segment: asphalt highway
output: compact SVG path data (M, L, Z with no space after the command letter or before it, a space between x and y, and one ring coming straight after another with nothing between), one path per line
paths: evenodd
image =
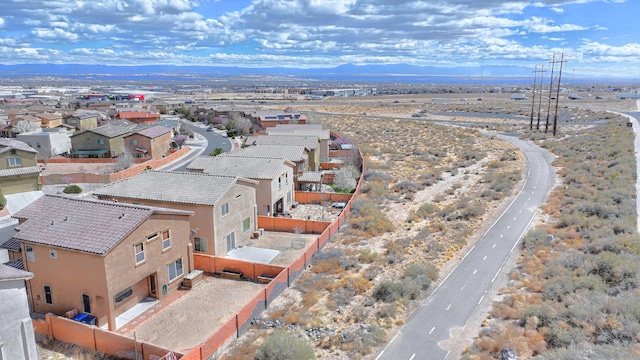
M508 141L520 148L524 154L528 164L525 183L520 192L501 216L476 243L458 264L414 313L398 333L382 351L377 355L376 360L413 360L424 359L432 360L452 358L458 358L460 354L450 354L437 344L449 338L451 329L465 327L503 268L506 261L530 226L539 208L544 202L554 182L554 170L551 164L553 158L547 151L531 143L523 141L513 136L495 135L500 138Z

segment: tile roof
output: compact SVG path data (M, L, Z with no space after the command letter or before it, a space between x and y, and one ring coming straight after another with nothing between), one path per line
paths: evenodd
M105 255L129 234L155 213L162 213L182 215L190 215L194 212L187 211L95 200L87 200L57 196L45 195L11 216L25 221L16 227L17 233L12 237L16 240L85 252L101 255Z
M23 280L32 279L34 275L31 273L18 268L12 266L4 265L0 264L0 281L25 279Z
M188 170L198 170L202 171L203 170L209 166L212 160L212 157L207 155L203 155L205 156L199 156L195 158L194 159L187 167Z
M258 145L303 145L310 149L310 150L314 150L318 148L319 139L318 136L287 135L264 135L260 136L257 136L254 143Z
M287 163L293 167L294 164L283 158L279 158L232 156L217 156L212 158L209 166L202 171L209 174L238 176L253 179L274 179L280 176L282 172L282 167Z
M131 132L130 128L123 126L119 126L108 124L101 126L86 130L87 131L95 133L109 138L113 138L127 134Z
M295 135L316 136L320 139L326 140L330 139L330 131L322 129L322 125L310 124L278 124L274 127L266 128L267 135Z
M256 145L243 148L237 151L225 154L225 156L259 157L284 158L293 162L302 161L308 159L308 155L304 151L309 149L302 145L285 146L279 145Z
M135 132L135 134L139 134L146 137L153 139L170 132L172 130L163 126L152 126L139 131Z
M14 239L12 238L10 238L2 244L1 243L0 248L3 248L9 250L16 251L20 251L20 243Z
M161 201L187 204L216 205L220 198L225 195L234 184L240 179L236 176L225 176L196 173L151 170L143 172L136 176L107 185L94 191L97 196L108 196ZM241 179L248 183L258 184L248 179Z
M36 153L38 151L29 146L25 143L21 141L16 140L7 138L0 138L0 153L4 153L13 149L19 150L32 153Z
M300 182L320 182L323 173L322 172L308 171L298 176L297 180Z
M30 167L24 167L1 170L0 171L0 178L7 177L11 177L21 175L38 174L41 172L41 168L38 166L32 166Z
M5 263L5 265L21 270L23 270L25 269L23 259L24 258L20 257L15 259L8 261L10 262Z

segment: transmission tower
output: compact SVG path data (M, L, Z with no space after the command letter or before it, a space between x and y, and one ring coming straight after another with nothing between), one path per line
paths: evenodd
M557 120L558 111L559 97L561 81L562 73L563 63L566 62L564 59L563 53L561 53L560 65L560 69L559 71L557 88L556 99L555 110L554 119L553 130L553 134L554 138L556 136Z

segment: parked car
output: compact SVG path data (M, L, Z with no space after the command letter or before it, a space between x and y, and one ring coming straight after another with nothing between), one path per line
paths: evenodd
M213 132L214 128L213 130L213 127L209 126L206 130L208 132Z
M336 202L332 204L332 207L338 209L344 209L346 207L346 203L344 202Z

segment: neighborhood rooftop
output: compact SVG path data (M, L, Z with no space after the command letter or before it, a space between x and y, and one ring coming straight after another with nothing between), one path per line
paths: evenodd
M231 152L224 155L227 156L256 157L263 157L284 158L294 162L306 160L309 155L305 155L305 150L309 150L303 145L294 145L290 146L274 145L255 145L253 146L245 147L235 152Z
M32 278L33 274L29 272L10 266L0 264L0 281L15 280L21 280L19 279L27 280Z
M282 164L289 163L292 167L294 164L283 158L267 158L235 156L223 156L211 157L210 165L204 169L204 173L215 174L226 174L253 179L274 179L280 176L282 172Z
M208 205L215 205L224 194L239 180L251 184L258 185L255 181L234 176L214 175L206 174L151 170L130 178L113 183L97 189L94 193L99 196L110 196L137 199L153 200L178 203Z
M28 206L12 216L25 221L16 227L17 231L13 238L22 241L102 255L106 254L140 224L154 214L193 215L188 211L94 200L87 200L48 195L44 195Z
M318 148L319 139L318 136L284 135L269 135L267 136L264 135L260 136L252 136L247 139L247 144L266 145L277 145L284 146L299 145L303 145L310 149L310 150L314 150Z
M29 146L25 143L21 141L16 140L7 138L0 138L0 154L11 150L12 149L20 150L32 153L36 153L38 151Z

